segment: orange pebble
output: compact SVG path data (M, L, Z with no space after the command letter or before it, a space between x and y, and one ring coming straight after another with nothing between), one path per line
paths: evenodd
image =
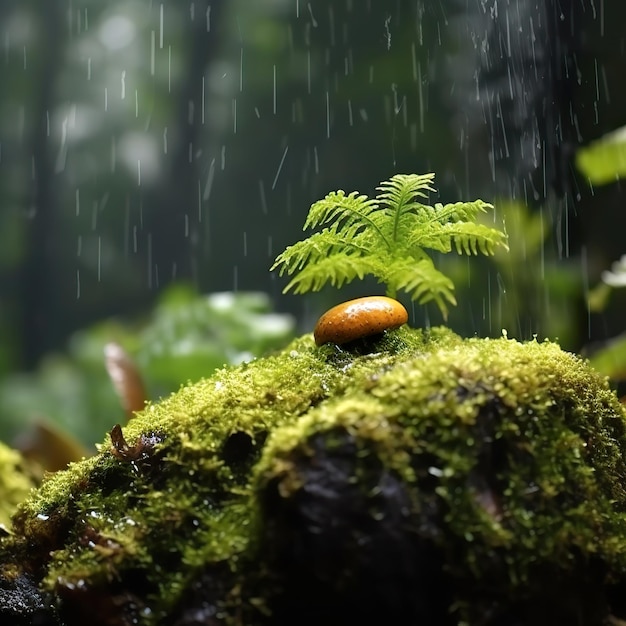
M402 304L394 299L382 296L370 296L347 301L332 308L322 315L315 326L314 333L315 342L319 346L328 343L343 344L388 330L397 328L408 321L408 313Z

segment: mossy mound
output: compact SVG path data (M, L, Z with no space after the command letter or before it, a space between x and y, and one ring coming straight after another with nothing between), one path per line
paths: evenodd
M624 610L619 599L626 579L626 424L623 409L603 379L578 358L549 343L462 339L443 328L424 333L405 328L343 350L333 346L315 347L310 336L298 339L280 354L220 372L149 407L120 432L116 428L97 455L51 477L20 508L14 519L13 536L3 540L0 556L0 615L26 625L26 612L17 605L38 606L38 624L147 625L259 625L373 623L491 626L570 623L600 626Z

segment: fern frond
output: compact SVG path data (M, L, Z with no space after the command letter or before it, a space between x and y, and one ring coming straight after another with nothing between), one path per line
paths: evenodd
M377 189L381 192L378 197L382 203L387 205L385 210L391 222L391 239L394 244L399 240L399 227L405 213L418 209L424 205L415 202L415 198L428 198L428 192L435 192L431 184L434 178L434 174L417 175L413 174L397 174L388 181L383 181Z
M442 236L442 224L434 223L419 224L419 223L405 233L404 238L406 242L406 250L411 253L411 256L423 249L428 249L443 253L447 253L451 251L451 237Z
M443 224L437 222L425 224L417 224L411 232L406 237L408 248L425 248L444 253L451 252L454 246L458 254L477 255L479 252L488 256L494 254L497 247L502 246L506 248L506 236L502 232L482 224L478 224L471 222L451 222Z
M362 279L367 274L377 274L380 270L379 263L371 257L361 257L344 252L339 252L320 260L314 264L310 264L303 268L289 283L282 292L286 293L293 288L296 294L311 291L319 291L328 283L336 287L340 287L345 283L350 282L356 278Z
M377 206L377 201L357 192L352 192L347 194L342 190L338 190L327 194L323 199L319 200L312 205L307 216L303 229L312 228L334 220L349 219L353 220L370 214Z
M497 229L476 222L478 215L494 207L482 200L432 205L424 203L433 189L434 174L399 174L380 184L376 198L342 191L333 192L311 206L304 228L324 227L322 231L288 248L276 258L272 268L294 276L285 289L301 293L318 290L328 283L337 286L369 274L386 284L388 296L404 290L418 303L434 301L445 316L449 305L455 303L453 282L435 267L426 250L448 253L454 249L460 254L493 254L497 247L506 247L506 235Z
M424 175L410 174L396 174L390 180L381 182L377 190L381 192L377 197L388 206L395 210L413 202L417 198L428 198L428 193L437 191L431 186L434 179L434 174L430 173Z
M331 192L323 199L312 205L304 225L303 230L316 227L330 222L334 222L330 229L334 231L339 232L356 224L360 228L369 228L378 234L383 244L387 245L386 237L372 214L379 208L378 203L375 199L369 199L364 195L358 195L356 191L347 195L342 190L335 192Z
M357 225L339 234L327 228L315 234L286 248L276 259L270 270L279 269L280 276L286 273L290 275L299 270L308 264L315 264L333 254L339 249L357 255L370 253L370 248L361 244L357 231L361 227Z
M497 247L501 246L508 250L506 242L506 235L502 232L482 224L478 224L471 222L460 222L456 223L450 223L443 225L442 231L453 241L458 254L477 255L479 252L486 256L490 256L494 254Z
M453 293L454 285L450 278L435 268L431 259L426 257L417 261L413 258L397 259L386 275L386 282L393 291L405 291L410 295L411 299L423 304L434 300L446 319L447 316L447 304L456 305L456 300Z
M435 211L432 217L441 223L464 221L475 221L480 213L485 213L489 209L493 209L494 206L481 200L477 200L470 202L459 202L443 205L437 202L434 207Z

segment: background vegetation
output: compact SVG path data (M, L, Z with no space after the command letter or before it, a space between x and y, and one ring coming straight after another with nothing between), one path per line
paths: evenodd
M496 335L558 337L566 348L577 350L621 333L626 299L616 291L609 306L593 314L585 297L607 267L624 253L625 212L622 186L616 178L592 184L575 166L578 148L625 124L626 94L623 84L625 4L619 0L562 4L526 2L522 18L500 12L512 22L512 42L503 43L493 16L460 0L343 0L195 0L187 2L140 0L0 0L1 67L0 127L0 438L10 440L35 420L51 419L90 444L120 418L99 357L105 341L121 339L142 367L156 397L189 378L209 373L218 361L236 360L249 341L251 355L281 344L296 330L286 317L281 332L265 343L263 315L275 310L292 315L301 331L309 331L320 311L341 298L380 292L375 281L305 297L281 296L285 281L267 271L278 253L302 236L300 229L311 203L337 188L371 194L379 182L398 172L435 172L440 203L481 198L496 205L495 221L506 225L511 251L488 260L438 259L441 268L455 279L458 307L449 314L448 325L464 334ZM165 304L179 292L189 311L204 311L207 294L226 291L264 293L247 301L259 332L237 326L231 314L205 324ZM436 307L411 307L412 323L422 325L442 322ZM166 344L159 376L146 350ZM533 97L511 108L513 87ZM190 331L162 335L165 325ZM181 345L194 368L183 366ZM102 387L87 381L94 371ZM216 336L228 338L209 350Z

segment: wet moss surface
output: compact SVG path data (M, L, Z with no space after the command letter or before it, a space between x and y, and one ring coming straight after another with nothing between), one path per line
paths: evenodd
M425 332L402 328L356 345L316 347L311 336L301 337L279 354L215 374L152 406L104 442L99 454L49 478L16 512L12 532L0 545L0 616L22 624L36 610L39 624L253 625L374 623L462 625L605 624L611 615L622 617L626 561L626 423L622 407L605 381L576 356L561 351L557 344L460 338L443 328Z

